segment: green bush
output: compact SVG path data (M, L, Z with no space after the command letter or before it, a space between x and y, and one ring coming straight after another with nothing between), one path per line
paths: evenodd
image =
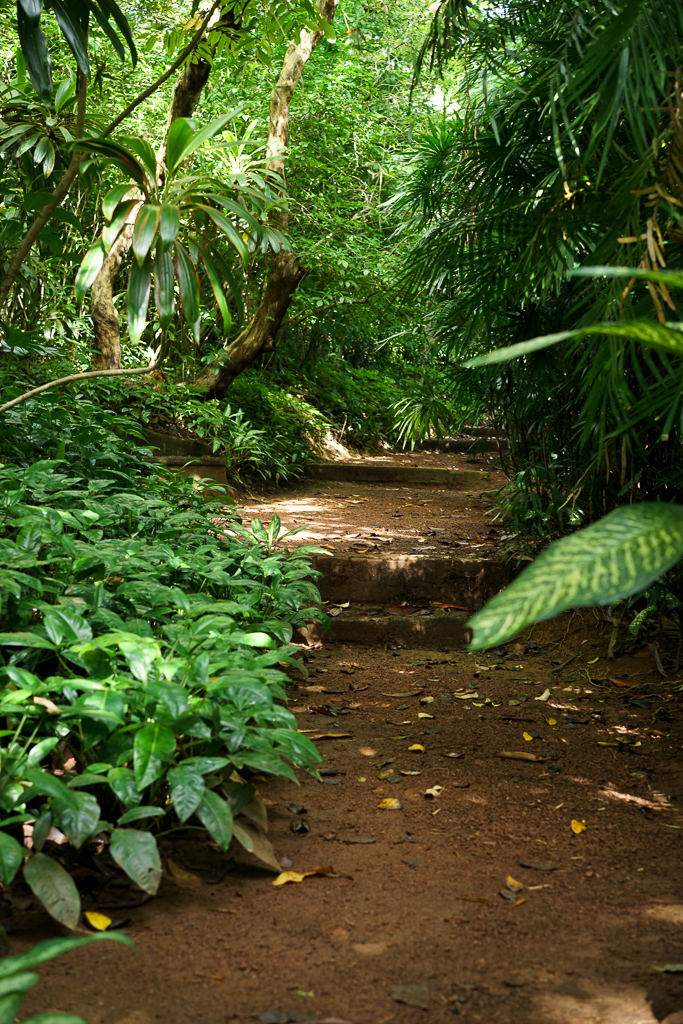
M184 479L141 461L139 453L107 431L107 415L84 402L73 410L69 446L60 457L0 468L0 708L5 726L0 735L0 879L9 885L28 854L14 836L22 822L33 821L33 850L22 868L25 880L55 918L73 929L79 917L80 901L73 881L63 866L43 852L50 827L57 826L77 851L96 836L107 843L112 858L144 891L155 892L162 874L155 836L190 823L204 827L224 851L233 838L274 868L278 867L266 835L266 812L247 776L254 772L295 777L292 765L311 770L320 759L314 744L298 733L294 716L286 710L283 666L293 663L292 630L310 620L324 620L307 556L314 548L278 553L279 521L245 530L229 508L208 506ZM61 413L53 406L41 420L37 407L16 418L14 448L27 453L54 446Z

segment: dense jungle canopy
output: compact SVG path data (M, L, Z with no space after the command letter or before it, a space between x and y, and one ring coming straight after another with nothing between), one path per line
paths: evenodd
M577 606L609 605L635 632L683 620L681 491L683 223L683 0L471 0L299 0L136 3L111 0L20 0L0 6L0 441L2 666L5 757L0 768L0 877L8 885L18 872L59 921L74 928L80 907L72 879L41 850L54 824L77 849L107 831L114 861L146 892L155 892L162 873L152 823L167 814L206 829L223 851L233 838L276 868L251 774L314 770L320 755L284 706L283 667L293 666L293 630L324 617L305 548L279 551L279 521L217 536L217 507L150 461L145 430L208 444L237 486L287 484L329 450L382 451L488 424L507 444L500 457L508 481L494 499L494 512L513 539L510 557L539 556L521 576L471 620L475 649L505 642L531 623ZM30 820L38 837L26 864L16 829Z

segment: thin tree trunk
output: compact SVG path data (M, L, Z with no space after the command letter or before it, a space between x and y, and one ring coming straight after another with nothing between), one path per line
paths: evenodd
M201 388L205 388L207 397L223 398L232 381L262 353L273 350L276 345L276 338L297 287L307 272L293 253L281 251L271 258L269 276L261 302L250 323L226 349L227 356L218 369L209 366L192 382ZM271 94L267 154L270 169L277 172L285 183L285 158L289 132L289 110L291 101L304 69L316 46L325 37L322 30L300 32L299 43L290 42L278 80ZM319 16L326 22L333 23L337 0L318 0L316 5ZM275 216L281 229L287 229L287 211L279 211Z

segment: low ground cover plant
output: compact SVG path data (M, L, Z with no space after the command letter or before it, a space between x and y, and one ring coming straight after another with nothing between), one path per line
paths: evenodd
M81 900L68 868L81 848L105 852L143 891L156 892L162 872L156 838L170 830L191 826L205 829L222 851L234 840L276 869L278 865L268 840L265 809L249 779L254 772L295 777L294 767L312 770L320 758L314 745L297 731L294 716L285 708L284 667L293 663L292 629L322 616L306 550L279 551L280 521L244 530L231 508L208 505L187 482L141 459L140 452L111 433L113 417L82 402L66 447L58 438L59 410L44 414L40 436L42 450L58 457L36 459L38 409L27 410L31 431L17 414L14 463L0 467L0 876L6 885L19 873L52 915L69 928L77 927ZM26 825L32 841L30 850L20 841ZM233 529L229 536L216 523L217 515ZM67 837L58 847L49 840L56 835Z

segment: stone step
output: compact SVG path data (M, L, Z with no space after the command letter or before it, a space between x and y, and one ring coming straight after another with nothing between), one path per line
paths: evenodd
M314 555L312 566L322 574L316 581L323 601L350 602L359 604L398 605L404 602L413 605L428 605L432 602L455 604L474 610L479 608L495 594L510 583L519 570L513 563L504 563L495 559L439 557L427 557L419 555L401 555L372 557L356 555Z
M471 455L486 454L497 454L502 450L507 450L509 446L506 438L499 439L482 437L480 438L458 438L428 439L417 445L416 448L426 451L463 453Z
M313 624L296 632L294 641L308 644L333 641L342 643L365 644L377 647L438 648L453 650L463 647L468 641L469 635L465 625L470 613L435 610L430 614L391 615L385 607L369 604L351 606L332 618L329 629L325 631L321 625Z
M412 486L433 486L443 488L455 488L463 490L482 490L490 481L490 474L486 471L420 467L392 464L325 462L310 465L308 469L309 475L318 480L355 483L375 483L380 484L397 483Z

